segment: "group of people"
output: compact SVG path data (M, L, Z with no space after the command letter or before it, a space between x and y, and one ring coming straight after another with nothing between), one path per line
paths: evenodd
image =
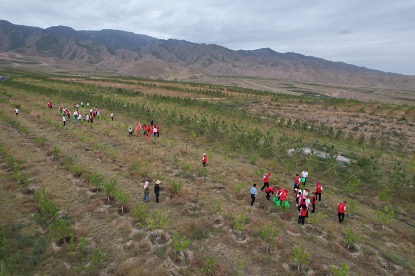
M321 201L321 197L323 189L321 182L316 182L315 186L314 191L310 192L311 189L305 188L307 181L308 176L308 172L306 169L301 172L301 176L297 173L293 183L295 200L298 214L298 224L304 225L305 221L305 218L308 218L309 208L312 206L311 213L315 213L315 209L317 201ZM271 194L276 196L276 200L280 202L282 207L287 206L283 203L287 200L288 192L286 189L271 187L269 183L270 172L266 172L263 177L263 185L260 191L265 191L266 195L266 200L270 201ZM339 223L342 223L344 219L344 215L346 208L346 201L340 201L337 206L337 210L339 219ZM251 206L253 206L256 198L257 194L256 184L252 184L254 185L250 188L251 202ZM301 185L303 186L301 189Z
M152 136L159 137L160 135L160 126L159 128L156 124L155 125L153 119L152 121L151 119L150 124L144 124L141 126L140 122L136 127L134 132L133 134L133 129L131 125L128 127L129 137L131 137L136 134L139 130L142 130L144 135L148 137L149 138Z
M154 190L155 196L155 202L158 203L159 203L160 186L161 182L160 180L157 180L155 183L153 190ZM149 185L149 183L150 182L146 181L143 186L144 190L144 202L148 203L149 201L150 190Z
M276 201L279 201L281 206L285 208L288 196L288 190L280 188L277 189L276 187L271 187L269 181L270 176L270 172L266 172L263 177L263 185L261 189L261 191L265 191L267 200L270 201L271 195L276 195ZM257 195L256 184L253 184L253 185L250 190L251 198L251 205L252 207L254 203Z
M79 107L84 108L83 102L81 102L81 104L74 103L73 106L74 110L72 114L72 118L76 119L78 123L82 121L82 120L93 124L94 118L99 118L100 114L100 112L98 108L93 109L87 102L87 109L89 106L89 115L87 112L83 117L80 111ZM60 106L59 111L61 112L62 116L63 125L65 126L66 124L67 118L70 119L71 117L71 113L68 108ZM52 104L48 101L48 107L52 109ZM113 113L111 112L112 121L113 119Z

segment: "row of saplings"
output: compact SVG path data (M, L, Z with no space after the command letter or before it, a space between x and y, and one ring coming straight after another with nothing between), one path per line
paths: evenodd
M163 244L167 244L167 236L163 235L163 231L167 226L169 222L168 215L160 212L161 211L150 212L148 206L137 203L131 212L134 219L134 225L136 225L140 228L145 228L146 226L154 233L150 236L150 240L154 245L166 249ZM116 190L116 180L112 180L108 182L104 182L104 177L98 174L94 174L87 180L93 185L89 188L91 192L103 192L105 195L104 204L111 204L114 200L120 204L119 214L123 214L131 211L125 205L129 198L129 196L121 189ZM190 245L190 241L177 232L173 232L172 237L172 245L175 253L174 259L183 265L187 265L189 262L189 255L185 253ZM172 197L174 192L179 192L172 188Z

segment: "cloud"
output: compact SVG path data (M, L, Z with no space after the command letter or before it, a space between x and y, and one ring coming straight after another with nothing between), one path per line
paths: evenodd
M174 38L197 43L216 44L233 49L245 49L270 48L282 52L296 52L307 55L311 55L332 60L338 60L375 69L415 75L415 56L413 52L415 42L415 2L404 0L387 1L383 0L370 0L360 1L356 0L342 1L319 0L311 1L289 0L282 1L262 0L254 1L236 0L232 1L212 0L141 1L133 0L113 1L81 0L51 1L3 0L0 17L15 24L35 26L46 28L50 26L63 25L79 30L119 29L152 36L163 39Z

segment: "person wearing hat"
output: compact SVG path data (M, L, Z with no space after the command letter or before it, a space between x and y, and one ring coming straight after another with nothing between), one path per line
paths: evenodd
M203 167L206 167L207 158L206 153L203 153L202 161Z
M346 201L342 201L344 202L339 202L337 206L338 215L339 221L339 223L342 223L344 219L345 213L344 215L346 208Z
M150 182L146 181L143 187L144 189L144 200L147 204L149 201L149 195L150 191L148 185L150 184L148 183Z
M159 184L162 182L159 180L157 180L155 186L154 185L154 190L156 197L156 202L159 203L159 196L160 188Z

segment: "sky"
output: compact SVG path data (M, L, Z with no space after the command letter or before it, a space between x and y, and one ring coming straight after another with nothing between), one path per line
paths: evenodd
M291 52L322 58L333 61L339 61L378 70L408 75L415 75L415 1L409 0L259 0L252 1L244 0L155 0L151 1L133 0L107 1L97 0L42 0L38 1L28 0L1 0L0 19L19 25L24 25L44 28L61 25L71 27L77 30L92 30L111 29L128 31L161 39L178 39L196 43L215 44L234 50L252 50L262 48L270 48L280 53Z

